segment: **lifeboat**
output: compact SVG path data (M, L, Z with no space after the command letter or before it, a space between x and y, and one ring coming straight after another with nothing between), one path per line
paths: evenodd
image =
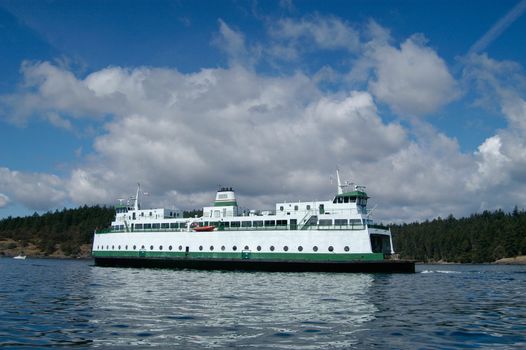
M209 226L199 226L193 227L193 230L196 232L206 232L213 231L215 230L215 226L207 225Z

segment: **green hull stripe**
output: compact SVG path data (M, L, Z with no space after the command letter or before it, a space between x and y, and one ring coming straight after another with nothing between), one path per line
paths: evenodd
M189 252L188 254L184 252L133 251L92 251L92 257L119 257L152 258L182 258L211 259L215 258L220 259L236 259L289 260L335 261L343 261L366 260L371 261L384 260L384 255L381 253L346 253L342 254L338 253L270 253L248 252Z

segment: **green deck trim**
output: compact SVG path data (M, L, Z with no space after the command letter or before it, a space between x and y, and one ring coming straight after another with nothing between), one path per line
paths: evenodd
M369 198L365 192L361 191L350 191L352 192L347 192L340 194L339 194L335 197L353 196L353 197L364 198L368 199Z
M225 206L237 206L237 201L219 202L215 201L217 202L214 202L214 206L216 207Z
M272 260L285 260L342 261L373 261L384 260L384 255L381 253L293 253L272 253L248 252L189 252L188 254L183 251L173 252L146 251L142 250L130 251L108 251L92 251L92 257L122 257L145 258L179 258L200 259L231 259Z

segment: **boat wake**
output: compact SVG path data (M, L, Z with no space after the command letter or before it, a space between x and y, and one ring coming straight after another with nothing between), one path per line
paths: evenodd
M424 270L419 273L427 274L430 273L436 273L453 274L458 274L462 273L460 271L442 270Z

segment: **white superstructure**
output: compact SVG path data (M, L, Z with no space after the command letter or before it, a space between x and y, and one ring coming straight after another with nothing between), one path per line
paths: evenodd
M368 197L364 187L348 183L342 184L337 171L338 192L333 199L328 201L290 202L276 203L274 211L240 210L233 188L221 188L217 193L213 205L204 207L202 217L184 218L182 211L161 208L155 209L142 209L140 203L141 192L139 186L132 203L117 206L115 219L111 225L111 229L94 233L93 256L175 258L180 257L246 259L314 259L345 260L349 259L372 260L383 259L385 255L394 254L390 230L373 222L367 204Z

